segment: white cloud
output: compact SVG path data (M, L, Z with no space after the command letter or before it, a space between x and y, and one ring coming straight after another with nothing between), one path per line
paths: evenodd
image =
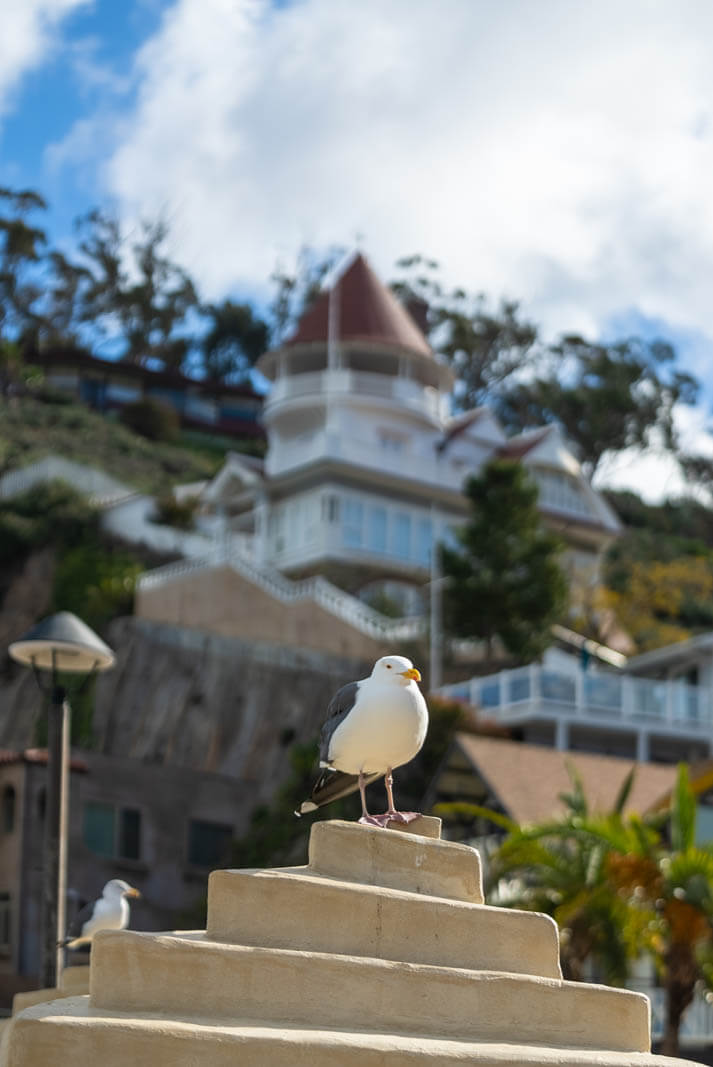
M177 252L210 292L267 277L279 253L291 258L300 242L350 242L361 232L366 251L385 274L398 255L419 249L441 260L450 282L521 298L547 328L593 331L622 306L713 334L708 269L713 249L713 203L708 190L713 164L713 7L698 0L602 0L593 5L515 0L497 6L486 0L360 0L307 0L277 9L262 0L177 0L137 57L138 92L135 108L115 130L116 143L103 168L104 187L131 213L165 210L173 219Z
M693 496L710 506L711 502L710 493L687 481L675 459L663 449L652 447L644 450L628 449L604 459L596 474L595 483L598 487L632 490L649 503L657 503L664 499ZM700 455L713 458L713 438L710 433L710 420L701 409L680 405L675 412L675 422L682 452L689 455Z
M0 114L8 108L11 95L16 89L23 75L39 65L56 42L58 29L63 19L72 12L87 4L90 0L13 0L7 0L2 6L2 29L0 33Z

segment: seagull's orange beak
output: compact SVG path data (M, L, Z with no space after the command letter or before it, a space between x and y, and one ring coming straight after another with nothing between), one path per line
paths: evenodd
M399 673L405 677L411 680L420 681L421 677L420 673L418 669L413 667Z
M134 898L139 899L141 898L141 894L139 890L133 887L131 887L125 894L125 896Z

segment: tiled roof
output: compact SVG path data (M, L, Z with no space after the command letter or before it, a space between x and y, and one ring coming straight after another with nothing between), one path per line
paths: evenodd
M337 280L331 291L323 291L303 315L294 334L284 343L288 346L304 343L327 342L329 338L329 314L330 292L337 305L333 310L333 320L338 323L337 336L339 341L362 341L368 343L379 343L429 356L434 355L425 337L409 313L386 286L379 279L361 254L357 254L346 270Z
M558 796L572 791L572 782L567 769L568 765L574 767L582 780L584 791L592 810L602 812L611 810L624 779L634 765L634 761L615 757L580 752L562 751L540 746L467 734L457 734L457 743L468 761L498 799L506 813L518 823L531 823L564 813L565 807ZM639 763L625 811L642 813L652 809L673 786L676 776L676 765Z
M1 748L0 751L0 766L21 763L26 763L46 765L48 761L48 753L47 749L35 748L29 748L21 751ZM70 769L75 771L88 772L88 767L87 762L77 756L70 759Z

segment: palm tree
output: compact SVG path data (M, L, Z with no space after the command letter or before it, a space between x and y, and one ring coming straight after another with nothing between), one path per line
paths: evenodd
M490 902L542 912L551 915L559 925L561 964L565 979L583 980L588 965L600 978L613 985L623 985L627 979L630 960L636 956L637 942L635 933L642 920L640 910L634 910L625 895L618 892L608 875L607 860L610 848L604 839L605 830L610 836L621 835L621 813L632 785L632 775L625 781L608 816L596 818L592 815L580 780L571 766L569 770L573 785L572 792L561 797L565 805L565 815L530 826L520 825L500 814L470 804L438 805L435 813L447 819L488 819L507 831L507 836L489 858L486 889ZM595 824L599 833L589 832Z
M693 1000L696 988L701 983L713 989L713 845L696 845L696 799L685 764L680 764L672 797L664 837L655 842L638 838L628 853L612 854L609 861L609 871L614 885L655 917L649 927L646 947L655 962L665 993L666 1012L665 1029L661 1052L675 1057L679 1050L679 1033L683 1015Z
M490 858L487 898L492 902L547 912L560 926L562 967L565 978L581 979L588 964L606 983L624 984L630 961L644 954L651 956L666 994L666 1024L661 1051L670 1056L678 1055L680 1024L700 982L713 990L713 846L696 846L696 800L685 765L680 765L669 808L644 817L622 814L633 780L633 771L628 775L610 812L600 815L591 813L580 781L572 770L573 793L563 796L565 815L530 826L521 826L498 813L469 804L437 805L436 813L447 819L474 820L488 819L509 832Z

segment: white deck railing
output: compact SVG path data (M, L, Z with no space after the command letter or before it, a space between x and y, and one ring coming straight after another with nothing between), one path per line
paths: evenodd
M424 621L419 618L392 619L380 614L356 598L339 589L321 576L292 581L277 571L257 565L240 553L221 545L211 554L203 558L181 561L149 571L140 577L138 587L140 592L148 591L220 565L226 565L282 603L293 603L299 601L311 601L330 613L348 623L361 632L378 640L403 640L415 638L423 633Z
M704 688L690 685L680 680L658 681L621 674L587 672L563 673L538 665L518 668L444 687L443 693L479 708L500 723L520 721L535 714L544 714L630 724L637 727L660 726L707 732L713 724L713 711L710 692Z

